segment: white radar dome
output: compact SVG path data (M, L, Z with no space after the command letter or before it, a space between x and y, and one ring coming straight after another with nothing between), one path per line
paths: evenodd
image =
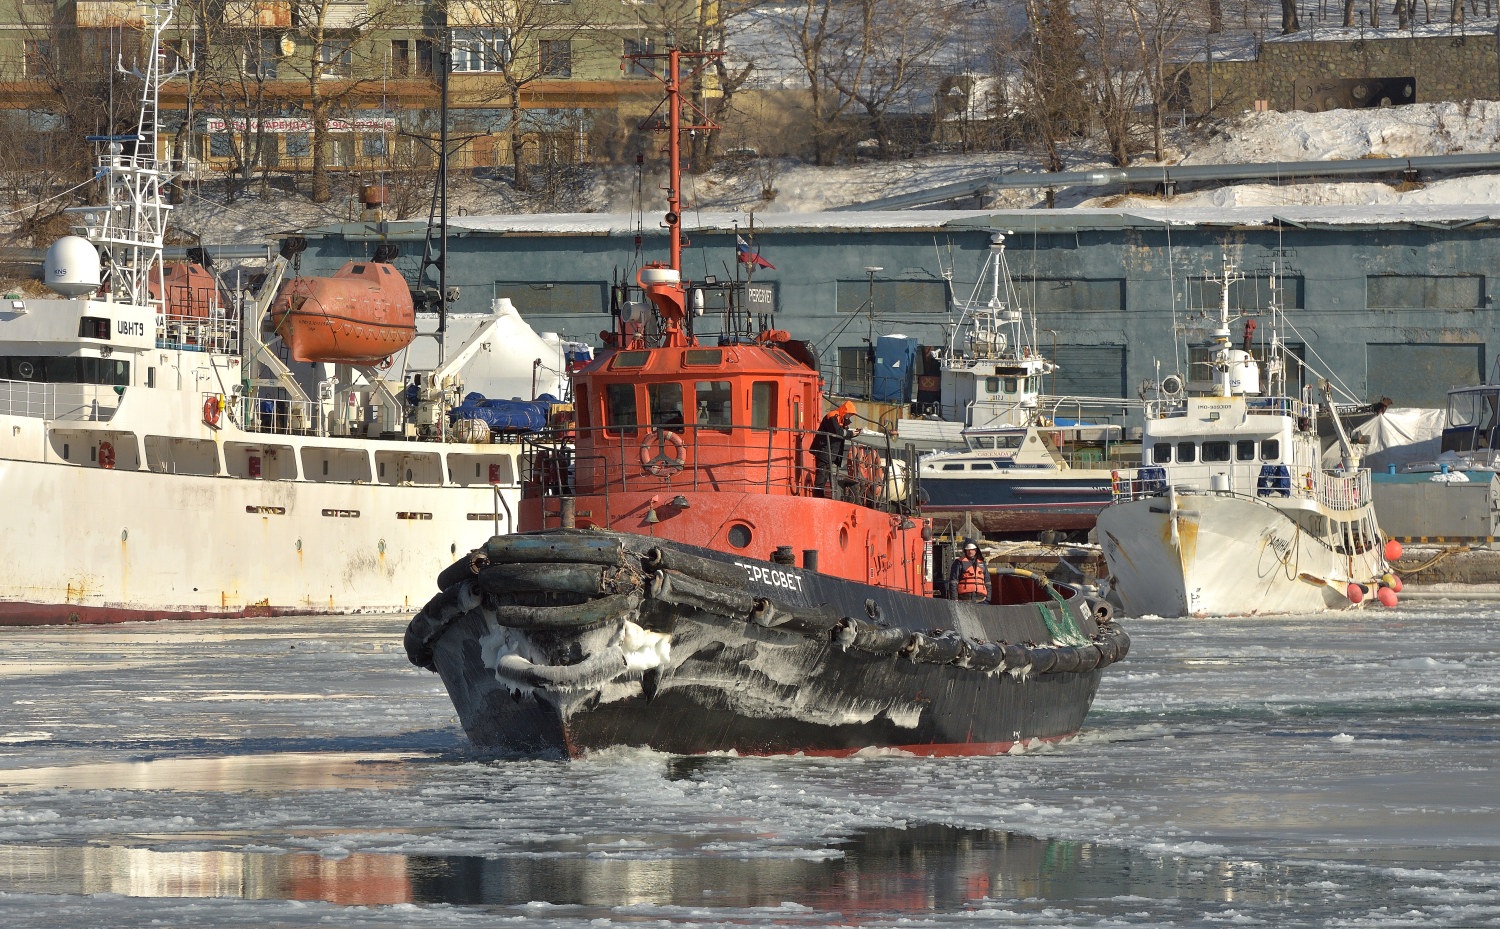
M66 236L57 240L48 248L44 260L44 284L56 292L68 296L78 296L97 291L100 285L100 258L95 246L87 239L77 236Z

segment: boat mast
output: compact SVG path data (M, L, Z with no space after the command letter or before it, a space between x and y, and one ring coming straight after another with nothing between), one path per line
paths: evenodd
M687 311L686 289L682 280L681 187L681 136L684 131L713 131L720 127L689 100L695 118L685 125L682 116L684 101L682 87L684 80L696 77L724 53L717 51L683 51L670 39L666 53L643 53L624 56L662 83L665 91L663 99L641 125L642 129L666 130L669 134L668 147L669 173L667 192L668 210L664 218L670 242L669 262L655 262L643 267L638 275L638 282L664 321L663 345L687 345L691 340L684 330ZM666 62L665 74L655 70L652 62ZM697 62L688 73L683 73L684 61ZM664 127L658 113L664 105L667 111Z
M143 82L137 129L131 134L88 136L87 141L100 144L99 173L105 183L104 206L70 208L68 212L82 215L85 235L99 246L109 270L109 300L137 305L150 303L152 282L164 298L163 245L170 206L162 195L162 184L169 173L158 163L156 153L160 85L181 70L163 73L161 66L162 35L173 17L174 5L169 2L145 6L146 24L151 32L144 70L129 70Z

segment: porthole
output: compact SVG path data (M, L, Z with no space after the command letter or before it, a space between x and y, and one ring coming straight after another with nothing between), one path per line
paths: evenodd
M849 532L847 526L840 526L838 537L838 542L840 549L847 549L849 544Z
M737 549L745 549L751 544L752 538L750 527L742 523L735 523L730 526L727 532L727 540L731 546Z

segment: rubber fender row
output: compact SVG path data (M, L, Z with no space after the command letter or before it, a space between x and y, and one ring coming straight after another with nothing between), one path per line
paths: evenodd
M617 593L588 600L583 603L553 606L497 605L486 609L501 625L511 628L529 630L577 631L636 615L641 603L641 596L636 593Z
M749 620L765 628L773 628L814 636L828 633L842 622L842 618L830 610L817 608L792 610L777 606L765 598L756 598L754 608L749 616Z
M571 533L540 536L520 535L494 536L485 543L481 551L491 564L540 563L566 564L584 563L614 566L627 565L625 543L617 537Z
M647 573L662 571L676 572L710 584L742 590L747 580L744 570L734 565L726 564L668 548L651 548L641 560L642 566Z
M513 563L509 564L490 564L479 571L473 582L482 593L501 597L512 591L550 591L588 597L641 591L644 580L636 573L625 568L583 563Z
M404 635L403 644L409 660L415 666L435 671L432 655L432 643L439 639L452 623L474 611L482 609L482 598L469 582L460 582L449 586L432 598L408 625Z
M745 591L710 583L674 570L658 570L653 574L648 591L650 598L669 604L730 617L748 617L755 607L755 599Z
M845 649L854 649L877 655L897 655L918 663L947 664L980 671L1000 669L1020 673L1027 669L1036 674L1085 672L1106 666L1124 658L1129 649L1129 636L1113 622L1102 623L1097 639L1082 645L1030 645L976 641L951 631L936 635L869 623L858 619L844 618L834 628L833 637L836 644Z

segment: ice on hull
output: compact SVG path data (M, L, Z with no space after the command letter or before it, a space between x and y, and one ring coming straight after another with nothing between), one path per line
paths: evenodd
M756 596L739 566L712 558L713 553L642 537L620 547L623 562L653 560L645 545L669 546L681 566L727 580L740 573L739 592L670 567L640 577L640 594L627 593L619 614L601 619L596 613L575 629L506 626L497 616L517 617L516 603L539 600L514 586L499 594L484 574L452 584L413 621L406 638L412 660L439 672L472 743L521 754L574 756L614 745L642 746L673 753L849 753L868 747L894 747L926 754L995 754L1032 743L1066 738L1078 732L1097 690L1103 667L1124 655L1129 640L1112 622L1095 623L1090 602L1071 590L1008 606L931 600L785 567L799 582L802 596ZM545 533L505 542L556 540L561 534ZM602 593L579 610L621 593Z

